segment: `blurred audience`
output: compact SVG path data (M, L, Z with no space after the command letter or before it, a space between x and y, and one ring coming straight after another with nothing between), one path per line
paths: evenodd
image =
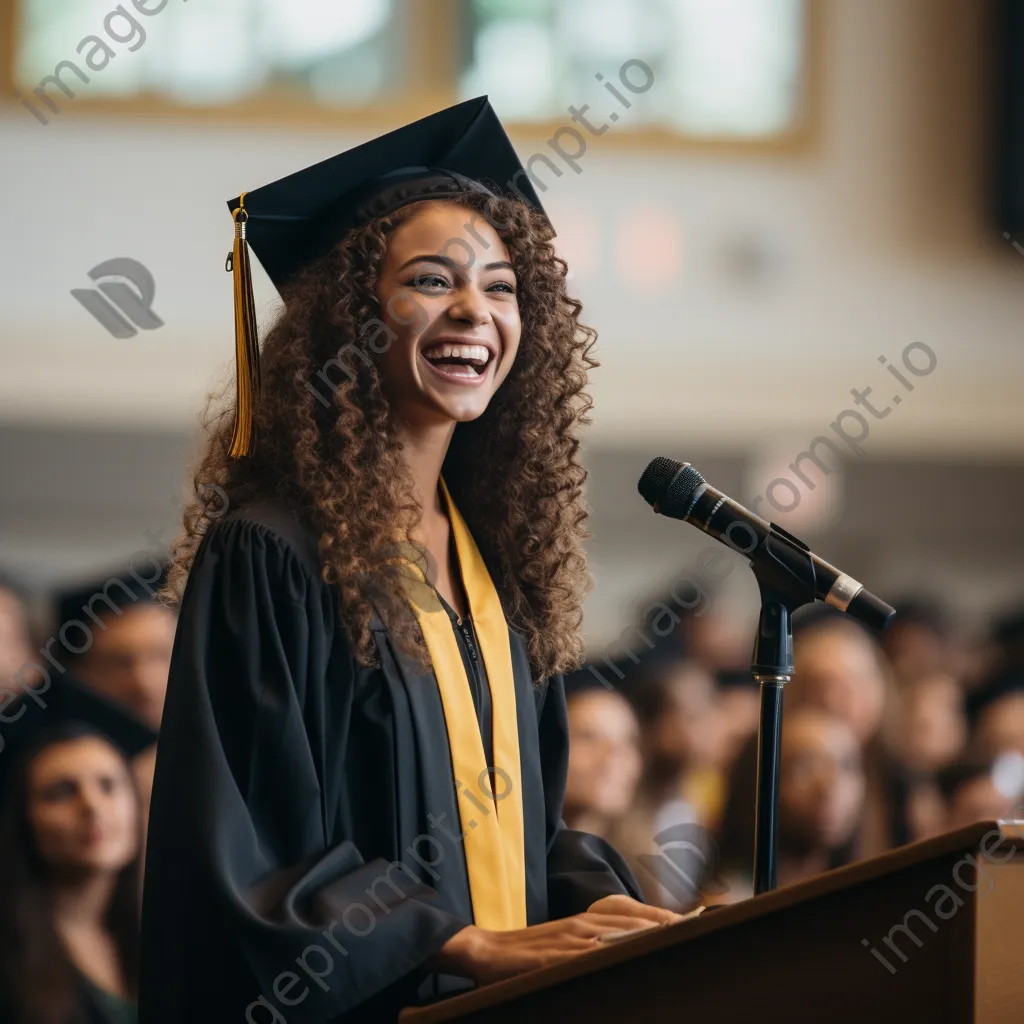
M807 706L835 716L849 726L861 747L866 780L867 794L856 844L857 856L871 856L909 840L909 826L906 818L904 773L883 742L882 729L886 715L892 711L892 688L889 669L877 641L855 621L828 606L820 605L802 610L794 619L794 678L785 691L785 713Z
M760 688L748 667L742 671L720 672L718 676L718 712L723 769L727 768L736 758L746 741L758 731L760 712Z
M904 686L897 696L897 710L889 724L889 743L904 765L915 772L933 774L953 762L960 754L966 744L967 726L963 703L963 693L955 678L944 673L921 677Z
M696 821L710 829L716 825L724 803L723 768L726 736L719 710L719 697L714 676L696 660L678 660L650 664L632 680L627 691L639 715L644 751L644 769L638 802L650 813L655 831L679 821Z
M55 598L55 635L61 639L62 646L52 645L60 663L75 681L83 683L118 704L155 731L160 727L176 624L176 614L155 598L163 578L163 569L153 579L130 572L84 583L61 591ZM156 745L134 757L132 767L141 800L143 824L147 824L155 769ZM79 623L74 632L61 633L68 623ZM71 644L64 641L65 634L74 638Z
M27 599L21 587L10 578L0 574L0 683L6 683L14 680L23 666L32 659L32 645L28 618Z
M874 741L881 727L889 693L887 670L880 648L870 635L853 620L827 606L819 605L797 614L794 629L794 679L786 686L785 701L787 709L807 705L832 714L848 724L861 744L868 745Z
M176 614L153 598L159 584L151 585L132 573L91 582L63 592L56 598L58 627L71 622L81 623L90 640L76 645L84 649L76 654L66 643L61 653L73 676L128 708L153 729L159 728L166 688L176 622Z
M924 596L901 601L894 624L880 642L854 621L826 605L802 609L795 618L794 674L785 692L779 846L781 884L937 834L967 822L1008 815L1024 818L1024 781L1018 789L1011 765L1024 762L1024 609L999 616L985 641L968 646L942 606ZM750 672L751 642L735 610L706 604L691 612L666 598L650 605L638 625L644 645L585 674L591 681L610 674L637 711L643 769L634 801L616 817L634 783L635 759L614 753L613 732L626 750L627 720L617 695L570 698L571 744L567 815L610 838L630 860L649 901L685 910L701 899L715 903L751 894L759 691ZM605 754L596 754L595 735L605 730ZM611 784L617 769L621 786Z
M1018 605L997 617L992 627L990 639L990 652L993 669L997 671L1012 668L1024 668L1024 605Z
M0 1020L28 1024L128 1024L136 1019L134 1004L137 983L140 882L140 806L128 759L153 742L154 734L113 704L63 680L52 689L46 709L24 697L7 738L0 777Z
M1002 753L1013 751L1024 755L1024 664L1003 668L987 679L968 696L967 706L973 725L972 749L978 756L993 758Z
M127 574L65 591L56 600L57 627L76 620L89 638L47 648L66 671L51 673L54 714L40 720L39 703L18 695L32 679L10 682L26 662L39 661L30 635L26 596L17 585L0 575L0 680L4 681L4 746L0 790L0 1020L62 1021L74 1010L84 1022L132 1021L137 950L135 928L145 820L176 616L152 597L158 588ZM966 646L942 607L926 598L906 599L881 644L853 621L825 605L801 610L795 623L793 680L786 687L782 740L778 860L780 885L978 820L1024 816L1024 605L998 617L983 643ZM677 910L751 895L760 691L750 672L751 638L736 610L708 602L691 611L665 599L640 622L644 646L566 677L570 754L564 808L566 825L605 837L629 859L649 901Z
M971 759L952 764L939 775L939 783L945 810L942 830L950 830L979 821L1011 818L1024 819L1024 805L1021 800L1024 795L1024 756L1015 752L999 756L993 760Z
M624 816L634 802L642 768L639 724L631 704L622 694L603 685L588 673L578 673L566 679L566 691L571 757L567 778L563 817L568 827L592 833L615 842Z
M791 884L853 860L857 833L864 806L866 787L861 745L849 724L835 715L805 705L784 714L780 756L780 792L777 843L779 886ZM756 792L757 741L750 739L735 762L729 780L729 796L719 833L718 878L729 888L726 895L715 902L730 902L752 896Z
M957 675L962 667L962 656L948 612L938 603L922 597L910 597L893 602L897 612L880 642L897 684L911 683L926 677L940 675Z
M630 862L649 902L681 911L692 908L713 862L711 834L721 815L725 796L725 773L741 734L731 717L740 705L732 701L726 708L713 674L694 659L678 659L649 661L629 680L627 692L639 716L643 755L643 773L637 795L629 811L623 816L615 842Z
M908 841L927 838L942 831L945 826L945 813L937 775L961 755L967 741L967 723L963 705L963 691L954 677L944 674L936 674L905 683L895 700L895 711L887 724L887 744L895 763L902 771L893 773L893 798L902 805Z

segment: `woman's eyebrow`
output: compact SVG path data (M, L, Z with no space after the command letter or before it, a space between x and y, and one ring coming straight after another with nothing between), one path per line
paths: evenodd
M456 273L463 272L468 269L466 265L445 255L437 254L423 254L412 257L398 268L399 272L418 262L429 262L438 263L447 267ZM494 261L484 265L481 269L488 271L502 269L514 270L513 265L507 261Z

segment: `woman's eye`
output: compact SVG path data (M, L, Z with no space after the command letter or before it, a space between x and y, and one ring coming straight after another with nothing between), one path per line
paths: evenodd
M44 789L42 795L44 800L51 802L56 802L66 800L74 796L77 788L74 782L70 780L62 780L51 784Z
M497 282L488 289L490 291L499 290L506 293L515 295L516 291L515 286L507 282Z
M447 288L449 284L448 280L440 275L423 274L416 277L410 282L413 286L421 288Z

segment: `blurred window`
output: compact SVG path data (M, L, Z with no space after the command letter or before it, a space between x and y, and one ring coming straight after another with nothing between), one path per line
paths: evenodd
M806 0L192 0L134 0L118 5L109 0L0 0L15 16L8 78L27 96L65 60L80 68L87 80L66 65L59 75L73 90L76 106L149 101L172 107L236 110L245 105L271 118L283 109L307 112L401 109L412 118L456 100L487 93L505 121L536 126L568 123L568 106L592 105L591 122L619 122L615 135L661 134L702 139L764 141L791 133L800 126L807 64Z
M459 86L463 98L487 92L506 118L523 122L564 120L568 107L592 98L595 122L614 111L626 130L654 126L687 136L751 139L772 137L795 129L800 115L805 45L804 0L463 0L465 40ZM646 73L638 64L619 72L627 61L642 61L653 75L653 85L644 90ZM632 104L627 116L609 85L624 93ZM604 75L600 86L594 76Z
M207 0L187 4L171 0L161 9L159 0L150 0L142 5L153 12L147 16L136 10L130 0L122 5L141 32L124 16L104 22L115 6L110 0L20 0L15 74L18 85L28 86L53 73L56 62L69 58L85 70L92 43L75 52L81 40L93 34L116 53L101 70L87 72L92 80L79 91L84 96L129 97L140 94L156 95L188 105L222 105L271 92L328 106L359 106L403 86L403 37L398 0L360 0L354 3L323 0ZM103 56L98 51L92 64L102 64Z

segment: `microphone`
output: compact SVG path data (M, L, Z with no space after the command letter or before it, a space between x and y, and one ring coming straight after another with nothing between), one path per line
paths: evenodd
M638 483L638 491L657 513L688 522L748 558L759 584L783 595L792 605L792 609L818 599L848 614L876 633L882 633L895 613L894 609L869 591L860 583L811 552L807 545L775 524L766 521L707 484L701 474L689 464L661 457L649 462Z

